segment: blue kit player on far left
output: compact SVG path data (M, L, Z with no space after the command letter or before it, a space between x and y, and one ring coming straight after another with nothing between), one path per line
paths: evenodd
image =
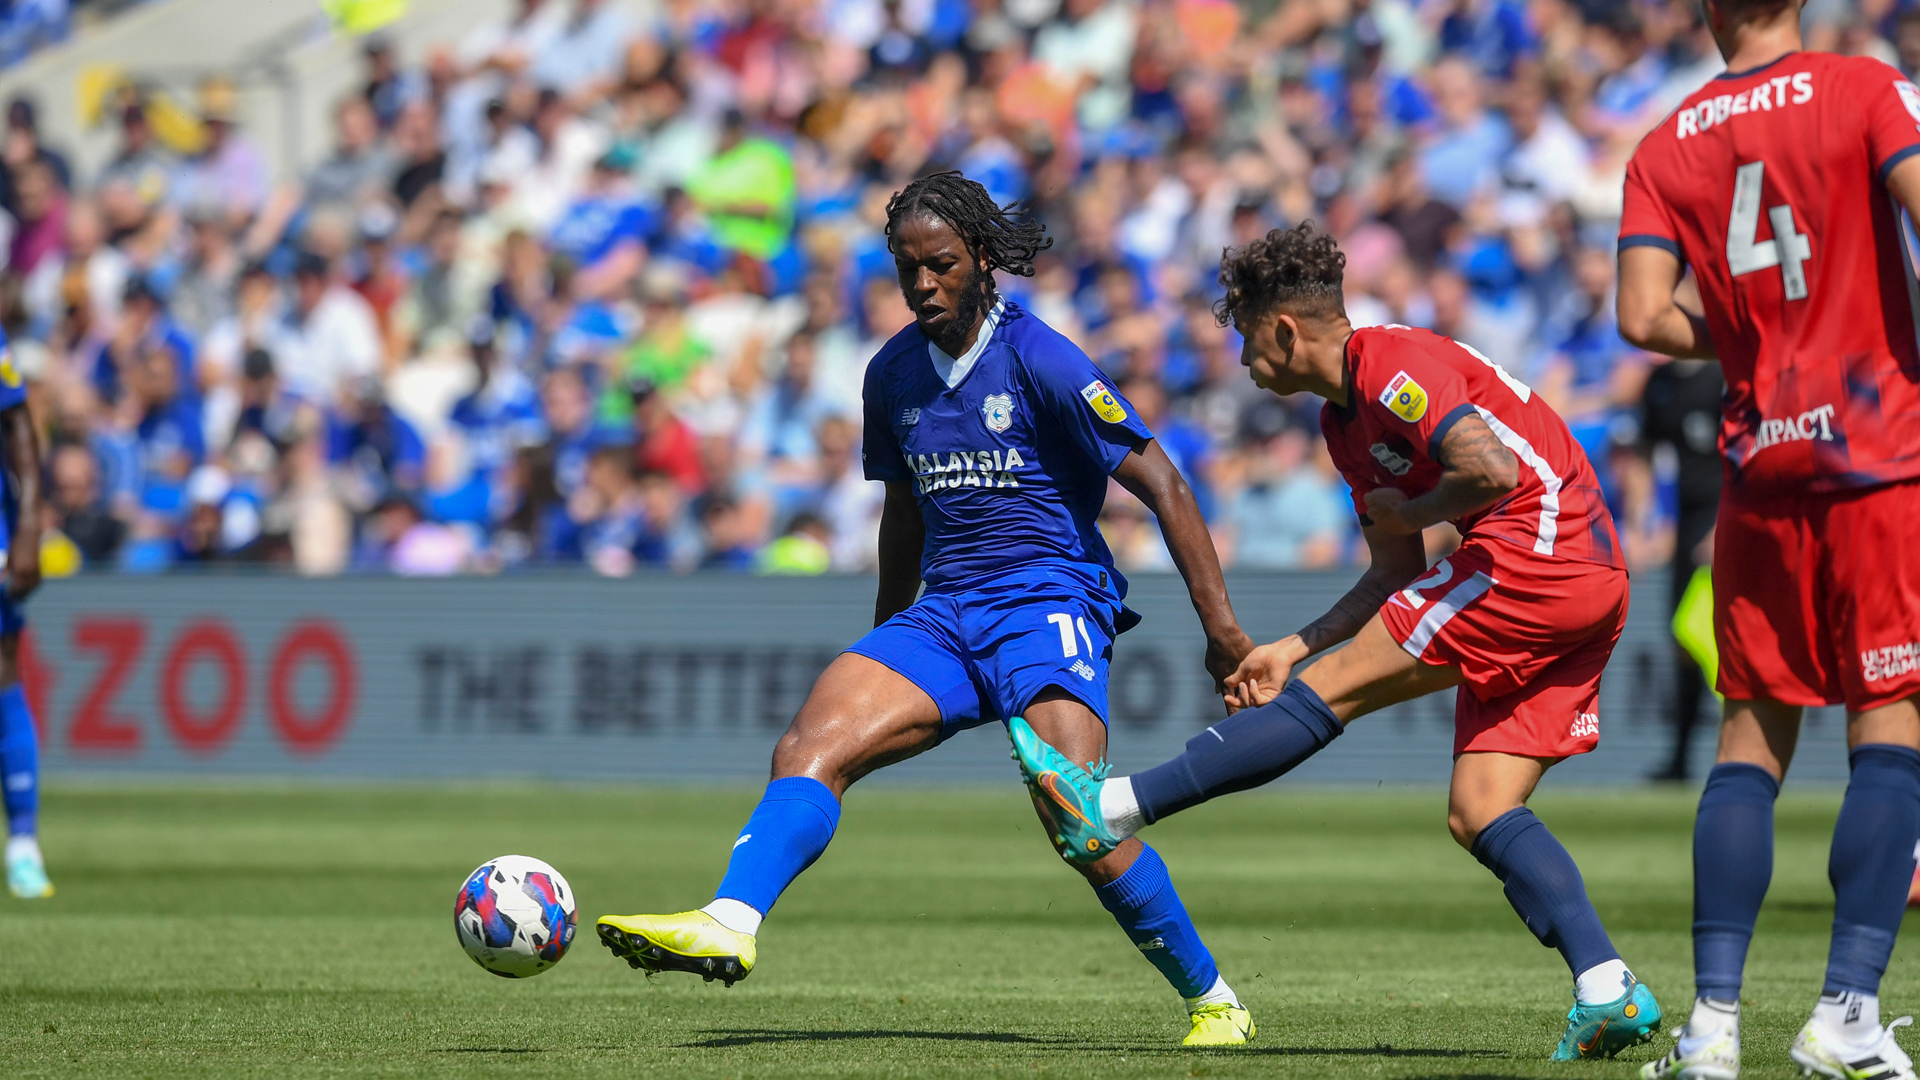
M24 621L21 605L40 583L41 475L37 434L29 412L26 389L4 335L0 331L0 458L4 458L4 494L0 496L0 542L6 546L6 578L0 594L0 790L8 822L8 837L4 852L8 889L17 898L51 897L54 889L46 873L37 838L39 780L37 731L20 679L18 652Z
M753 970L759 926L783 890L827 849L848 787L867 773L932 748L961 729L1022 717L1049 742L1097 772L1107 748L1107 675L1115 637L1138 619L1123 603L1126 585L1095 525L1111 476L1153 510L1207 635L1207 666L1218 684L1252 648L1231 609L1211 539L1191 492L1157 441L1081 349L995 290L993 270L1031 275L1034 255L1048 244L1042 226L1010 216L981 185L951 171L915 180L888 204L886 233L903 295L916 318L872 358L864 386L865 475L886 484L874 629L830 664L774 751L771 784L737 839L714 902L695 912L601 917L598 935L619 957L650 972L678 969L733 983ZM1242 1045L1254 1035L1252 1018L1221 977L1155 851L1134 840L1078 867L1135 946L1184 999L1190 1023L1186 1045ZM1041 811L1057 847L1067 831Z

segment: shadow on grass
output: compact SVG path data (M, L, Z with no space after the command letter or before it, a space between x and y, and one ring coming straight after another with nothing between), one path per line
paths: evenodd
M1127 1045L1068 1037L1031 1036L1013 1033L968 1031L878 1030L710 1029L708 1038L681 1044L677 1048L727 1048L770 1044L815 1043L896 1039L1011 1044L1078 1050L1095 1049L1118 1053L1175 1054L1192 1055L1197 1049L1175 1045ZM1223 1055L1260 1056L1335 1056L1401 1058L1497 1058L1507 1056L1504 1052L1490 1049L1412 1048L1379 1044L1367 1047L1242 1046L1218 1048Z
M534 1054L547 1052L546 1048L504 1047L453 1047L449 1048L437 1048L429 1052L439 1054Z
M1535 1080L1535 1078L1516 1074L1464 1073L1460 1074L1432 1074L1415 1077L1406 1078L1406 1080Z
M1260 1046L1262 1045L1211 1048L1224 1056L1284 1056L1313 1057L1318 1056L1408 1058L1503 1058L1508 1056L1506 1052L1491 1049L1411 1048L1381 1044L1369 1047ZM1154 1046L1150 1047L1127 1048L1129 1052L1192 1054L1201 1048L1179 1046Z
M1050 1046L1086 1046L1085 1040L1028 1036L1010 1033L892 1030L833 1030L731 1029L709 1032L710 1038L682 1044L676 1048L722 1048L768 1044L905 1039L937 1041L1002 1043Z

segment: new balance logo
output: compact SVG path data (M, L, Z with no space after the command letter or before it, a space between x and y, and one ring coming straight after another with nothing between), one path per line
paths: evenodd
M919 408L907 408L902 411L900 418L900 424L904 427L909 427L916 426L919 422L922 410Z
M1071 666L1069 670L1081 676L1084 680L1091 681L1095 679L1097 673L1083 660L1076 660Z

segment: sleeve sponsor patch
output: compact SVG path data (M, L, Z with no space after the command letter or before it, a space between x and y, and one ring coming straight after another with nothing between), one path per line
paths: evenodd
M10 349L0 349L0 384L11 389L18 389L22 384L22 379L13 360L13 355Z
M1916 121L1920 121L1920 88L1916 88L1914 83L1904 80L1894 82L1894 87L1902 103L1908 112Z
M1399 371L1379 396L1380 403L1402 419L1410 423L1417 423L1427 411L1428 397L1423 388L1404 371Z
M1096 380L1081 389L1080 394L1088 403L1096 415L1106 422L1116 424L1124 422L1128 415L1125 409L1111 391L1102 381Z

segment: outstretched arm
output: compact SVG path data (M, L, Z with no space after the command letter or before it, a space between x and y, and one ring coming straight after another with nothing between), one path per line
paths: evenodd
M1135 445L1111 475L1155 514L1175 564L1184 579L1208 641L1206 666L1215 679L1217 693L1225 691L1225 680L1252 647L1251 639L1241 630L1231 606L1212 539L1189 486L1156 440L1145 440Z
M1310 656L1354 637L1395 592L1405 587L1426 570L1425 549L1419 533L1392 533L1382 530L1377 523L1361 528L1370 552L1370 565L1356 583L1324 614L1294 634L1252 650L1229 680L1229 708L1245 708L1267 703L1284 688L1293 668Z
M22 600L37 588L41 579L40 554L42 509L40 487L41 472L37 437L28 406L24 402L0 413L0 436L4 441L9 478L17 497L17 515L7 556L7 593L12 600Z
M921 583L920 570L924 547L925 529L911 482L891 482L886 483L886 495L879 531L879 585L877 594L874 625L878 625L912 605L918 595Z
M1674 296L1684 271L1678 256L1658 246L1633 246L1620 252L1616 308L1621 337L1639 348L1681 358L1714 359L1715 354L1705 319L1680 307Z

